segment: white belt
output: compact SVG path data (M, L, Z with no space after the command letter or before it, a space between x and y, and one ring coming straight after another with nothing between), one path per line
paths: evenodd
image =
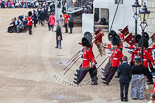
M114 60L118 60L118 58L113 58Z
M84 59L82 60L86 60L88 59Z
M147 59L143 59L143 61L147 61Z

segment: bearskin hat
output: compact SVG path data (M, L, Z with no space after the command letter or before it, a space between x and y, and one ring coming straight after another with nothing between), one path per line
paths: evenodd
M28 16L32 16L32 12L30 10L28 13Z
M145 37L144 40L144 47L147 48L149 47L149 44L147 39ZM142 37L139 41L138 46L141 47L142 47Z
M118 36L116 36L112 37L112 38L111 42L112 40L112 45L118 45L119 47L120 43L120 38L119 40Z
M135 42L135 43L139 43L139 41L142 37L142 36L138 34L134 36Z
M92 36L90 32L86 32L85 31L84 36L82 39L82 46L84 46L91 47L92 41Z
M147 32L144 32L144 38L147 38L145 39L149 40L149 36Z
M111 41L114 36L117 36L117 33L113 30L111 30L108 35L108 40Z

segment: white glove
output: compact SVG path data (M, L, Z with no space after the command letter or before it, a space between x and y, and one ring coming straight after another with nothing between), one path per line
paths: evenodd
M111 51L109 50L106 52L109 54L111 54Z
M155 65L153 65L154 70L155 69Z
M83 55L80 53L78 55L81 59Z
M123 47L127 48L128 46L127 45L123 45Z
M132 49L128 49L128 52L132 52L133 50Z
M98 64L96 62L95 67L98 68Z
M83 52L83 48L82 49L81 47L80 52Z
M107 44L103 42L104 43L102 43L104 47L105 45Z
M108 54L109 57L113 56L111 55L113 54Z
M77 41L77 44L80 44L82 42Z

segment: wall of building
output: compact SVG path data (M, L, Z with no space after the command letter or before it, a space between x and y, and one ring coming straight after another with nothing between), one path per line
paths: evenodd
M154 32L155 34L155 0L147 0L146 3L149 11L150 9L151 13L150 15L147 23L148 23L148 26L146 30L149 34L151 36Z

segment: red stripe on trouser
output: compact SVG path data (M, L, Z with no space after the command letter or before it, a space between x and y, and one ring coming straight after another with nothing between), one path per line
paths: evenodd
M113 77L116 71L117 71L117 67L112 67L112 71L111 71L110 75L107 76L106 81L107 82L109 83Z

